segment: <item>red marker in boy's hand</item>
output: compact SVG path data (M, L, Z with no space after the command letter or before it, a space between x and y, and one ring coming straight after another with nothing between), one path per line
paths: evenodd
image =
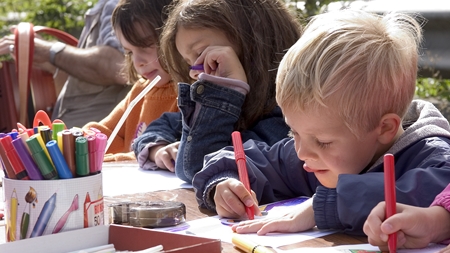
M251 192L250 183L249 184L248 174L246 166L246 160L241 137L240 132L236 131L235 130L232 134L232 140L234 148L235 155L235 159L237 164L239 175L240 180L244 185L247 190L247 191ZM251 207L246 206L246 212L249 219L252 220L254 219L254 213L253 206Z
M386 219L390 217L396 213L396 196L395 179L395 175L394 156L391 154L386 154L384 157L384 175L385 191L386 213ZM388 243L389 253L396 253L397 235L398 234L394 233L389 235Z

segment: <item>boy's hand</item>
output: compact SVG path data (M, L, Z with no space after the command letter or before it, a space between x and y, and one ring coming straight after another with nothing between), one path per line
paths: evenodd
M299 207L295 210L284 215L280 217L270 217L263 219L254 220L250 221L244 221L232 226L232 230L238 233L253 233L255 232L259 235L264 235L271 232L298 232L307 230L315 226L314 214L312 206L312 198L297 206Z
M388 239L388 235L397 232L397 246L400 248L421 248L426 247L429 243L434 241L435 232L439 231L438 227L439 227L438 223L443 223L444 219L439 214L442 210L445 216L447 211L441 207L436 207L424 208L396 203L397 212L398 213L385 220L385 202L383 201L378 204L370 213L364 225L363 229L367 236L370 244L377 246L383 251L388 250L387 243Z
M149 153L149 158L150 160L155 162L156 166L163 169L167 169L172 172L176 171L175 170L175 162L178 151L178 148L180 143L179 141L166 145L160 145L151 147Z
M245 187L239 180L233 179L228 179L218 184L217 183L214 199L216 206L216 210L219 215L223 217L234 218L239 218L246 217L246 213L245 206L251 207L252 205L256 215L261 215L255 195L253 190L251 194L247 191Z

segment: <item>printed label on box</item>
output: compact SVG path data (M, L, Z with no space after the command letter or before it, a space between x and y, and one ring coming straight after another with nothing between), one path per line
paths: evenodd
M13 241L66 231L105 224L104 223L103 198L102 187L102 174L100 174L77 178L70 179L48 180L27 180L3 179L3 186L5 201L5 219L7 224L6 241Z

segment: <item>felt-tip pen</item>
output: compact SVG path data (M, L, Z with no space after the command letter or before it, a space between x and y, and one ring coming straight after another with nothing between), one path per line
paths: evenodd
M43 177L48 180L53 179L58 179L57 171L56 171L51 162L45 153L43 149L38 140L40 136L39 134L33 134L26 142L31 152L31 154L38 167L40 170Z
M234 148L235 158L238 169L239 178L249 193L251 192L251 190L248 175L246 164L246 160L244 151L240 132L236 131L235 130L232 134L232 140ZM249 207L245 205L247 215L250 220L254 220L254 213L253 206Z
M89 175L89 155L87 138L85 137L77 137L75 140L75 151L76 175L80 177Z
M189 67L190 70L194 70L203 71L204 69L204 68L203 64L197 64L199 65L194 65Z
M7 158L9 161L11 165L15 175L17 179L22 180L28 180L30 179L27 173L24 165L21 160L20 161L19 155L12 145L12 137L9 135L6 136L0 139L0 143L3 148Z
M59 178L64 179L66 179L73 178L72 174L57 144L56 140L50 140L46 145L47 149L49 152L58 174Z
M11 142L14 148L19 155L19 157L23 164L28 175L31 180L42 180L44 179L37 165L33 159L29 151L28 146L26 146L21 138L22 137L19 137Z
M71 172L74 177L76 176L75 153L75 137L73 136L71 131L67 129L66 129L62 131L63 152L63 155L68 165Z
M395 175L395 167L394 156L391 154L384 154L384 173L385 195L385 200L386 204L385 215L386 219L390 217L396 213L396 198ZM393 233L389 235L388 242L388 248L390 253L395 253L397 244L397 233Z

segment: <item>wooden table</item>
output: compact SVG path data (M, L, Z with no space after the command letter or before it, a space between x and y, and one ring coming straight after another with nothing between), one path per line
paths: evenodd
M178 201L184 203L186 207L186 217L187 221L203 218L210 216L217 215L208 210L199 208L195 199L195 194L193 189L176 189L174 190L162 191L125 195L110 197L104 197L105 205L105 221L108 221L109 215L109 210L106 205L122 200L137 201L146 201L167 200ZM367 243L367 237L355 237L337 233L318 238L313 239L294 244L281 247L280 248L285 250L303 247L323 247L350 244L358 244ZM243 252L236 248L231 244L226 242L222 242L222 253L230 253Z

